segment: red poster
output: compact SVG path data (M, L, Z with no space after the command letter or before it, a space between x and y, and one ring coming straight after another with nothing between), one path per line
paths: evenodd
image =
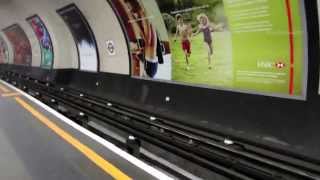
M13 48L14 56L14 64L19 65L31 66L32 62L32 52L30 42L27 36L23 30L19 25L14 25L5 29L4 32L11 44Z

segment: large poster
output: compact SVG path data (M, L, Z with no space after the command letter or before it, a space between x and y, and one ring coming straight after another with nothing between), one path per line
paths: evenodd
M76 6L72 4L62 9L57 11L61 16L66 23L70 30L73 36L78 49L80 68L80 70L97 72L98 70L98 64L99 58L98 60L97 46L94 35L88 23L85 18L80 11Z
M5 29L4 32L11 44L13 48L14 56L14 64L19 65L31 66L32 62L32 51L31 47L30 42L27 36L23 30L19 25L15 24Z
M34 16L32 17L27 19L27 20L31 26L35 33L40 45L41 53L41 67L44 68L51 69L53 65L53 48L51 39L49 33L47 29L42 21L39 16Z
M3 38L3 37L0 36L0 64L8 63L9 61L9 53L7 44Z
M156 0L165 22L172 50L172 81L208 87L219 88L266 95L297 98L304 98L306 86L306 66L307 62L305 40L305 33L303 1L293 0L266 0L260 1L234 0Z
M136 77L158 79L172 80L171 72L171 56L169 44L169 39L166 28L157 4L154 0L111 0L113 6L117 12L119 17L123 23L123 26L128 37L131 56L131 68L132 76Z
M128 37L132 60L132 76L137 77L145 77L151 79L162 79L195 86L218 88L251 93L294 98L305 98L306 70L307 59L305 55L306 50L304 35L304 18L302 1L292 0L266 0L262 1L232 0L111 0L122 22ZM157 76L158 72L168 76ZM162 66L163 62L167 62L167 66ZM160 12L162 17L158 17Z

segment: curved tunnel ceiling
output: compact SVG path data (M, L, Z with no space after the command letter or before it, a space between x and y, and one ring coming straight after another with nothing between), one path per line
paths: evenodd
M13 24L17 23L23 28L31 42L32 48L32 66L39 67L41 60L41 55L39 43L32 29L25 19L36 14L40 16L47 28L51 36L54 49L54 54L55 58L54 65L54 69L67 68L77 69L79 67L77 49L72 35L63 20L56 11L57 10L73 3L77 6L87 19L90 26L97 41L98 49L100 60L100 67L99 71L122 74L129 74L128 48L127 48L124 34L122 32L121 27L114 13L106 0L96 0L94 4L90 1L82 0L59 0L55 1L47 0L4 0L0 2L0 29L3 29ZM106 51L106 42L110 40L114 42L118 52L111 57Z

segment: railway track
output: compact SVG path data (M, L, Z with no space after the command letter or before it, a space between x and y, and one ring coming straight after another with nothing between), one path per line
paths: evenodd
M72 89L47 82L43 82L17 73L7 71L1 74L1 78L23 90L64 114L82 126L89 128L89 121L95 121L105 123L128 133L142 140L158 146L193 162L232 179L279 179L284 180L307 179L320 179L320 163L308 158L284 153L271 149L267 149L262 146L220 134L216 134L200 131L194 128L179 124L173 120L162 118L146 112L142 112L131 108L124 105L113 102Z

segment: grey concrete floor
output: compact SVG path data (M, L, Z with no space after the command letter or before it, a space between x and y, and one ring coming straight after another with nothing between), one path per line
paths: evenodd
M76 149L61 138L51 130L39 121L17 103L13 97L0 97L0 180L65 180L89 180L112 179L112 177L103 171ZM121 157L107 149L103 146L69 126L35 104L20 96L23 99L64 130L82 142L130 177L134 179L141 179L146 180L155 178L150 175Z

